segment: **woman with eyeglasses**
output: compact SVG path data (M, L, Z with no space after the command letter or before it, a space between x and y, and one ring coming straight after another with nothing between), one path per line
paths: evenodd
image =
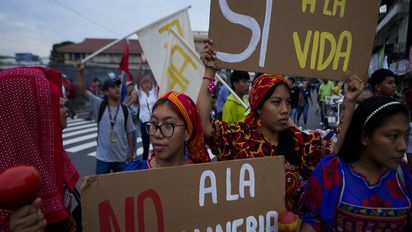
M204 144L203 132L200 117L195 104L186 94L170 91L159 98L153 106L153 112L151 116L150 121L144 124L146 130L150 137L151 142L153 146L153 150L152 157L148 161L135 159L134 161L128 163L125 169L127 171L164 167L177 166L193 163L205 162L210 161L210 158Z
M355 111L351 121L342 146L337 156L329 156L322 159L313 172L303 196L303 225L301 231L305 232L312 231L410 231L412 230L405 228L412 206L412 175L403 157L407 147L407 139L410 132L408 124L409 120L407 108L391 97L377 96L364 100Z

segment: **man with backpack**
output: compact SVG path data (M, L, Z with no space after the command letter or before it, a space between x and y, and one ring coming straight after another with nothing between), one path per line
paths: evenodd
M80 91L85 98L90 101L90 110L95 114L98 127L98 131L96 155L96 174L103 174L122 171L127 160L133 160L135 155L135 149L133 146L133 132L135 128L133 124L132 119L128 110L120 101L120 88L121 82L119 78L108 78L103 84L104 100L87 90L83 72L84 67L81 63L77 65L78 77L78 86Z

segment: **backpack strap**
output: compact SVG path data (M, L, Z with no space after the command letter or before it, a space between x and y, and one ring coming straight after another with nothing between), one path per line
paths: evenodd
M124 125L125 131L127 134L127 122L129 113L128 109L125 105L121 104L122 109L123 111L124 117L125 121L124 119Z
M99 134L99 124L101 120L102 116L107 105L107 101L105 100L103 100L100 105L99 107L99 111L97 117L97 134ZM98 141L98 135L96 138L96 141Z
M98 128L99 128L99 124L101 120L102 116L107 105L107 101L105 100L103 100L100 105L98 114L97 123ZM125 120L124 121L124 126L126 133L127 131L127 125L128 115L128 109L125 105L121 104L122 109Z
M97 124L99 125L100 122L105 109L107 105L107 101L105 100L103 100L100 105L97 119Z

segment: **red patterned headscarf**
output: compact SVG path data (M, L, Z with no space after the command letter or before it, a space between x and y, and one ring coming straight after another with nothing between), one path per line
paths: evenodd
M288 88L288 84L283 75L271 74L263 74L254 80L253 85L249 94L249 102L251 107L251 111L246 117L244 122L250 128L256 128L259 124L259 116L257 112L257 108L260 104L262 100L271 87L275 86L279 83L283 83Z
M59 101L62 94L62 86L61 75L59 71L42 67L19 67L0 71L0 171L21 164L28 164L34 166L41 174L41 186L39 196L42 200L41 209L48 223L54 223L67 219L70 215L64 204L64 185L73 190L79 178L79 174L64 151L62 140L62 130L60 122L60 114ZM0 209L0 231L9 231L9 218L13 211Z
M187 143L188 157L189 160L195 163L205 162L209 162L210 158L207 151L205 147L204 138L200 115L195 104L190 97L182 93L177 92L173 91L170 91L159 97L158 101L162 99L167 99L174 104L174 106L178 109L180 113L183 117L187 127L190 137Z

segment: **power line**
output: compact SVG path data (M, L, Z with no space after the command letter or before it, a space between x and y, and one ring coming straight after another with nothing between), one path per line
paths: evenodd
M77 15L90 22L108 31L109 32L114 34L118 36L121 36L120 33L116 32L105 26L90 18L84 15L70 7L66 5L58 0L55 0L55 2L59 4L65 8L66 9Z

